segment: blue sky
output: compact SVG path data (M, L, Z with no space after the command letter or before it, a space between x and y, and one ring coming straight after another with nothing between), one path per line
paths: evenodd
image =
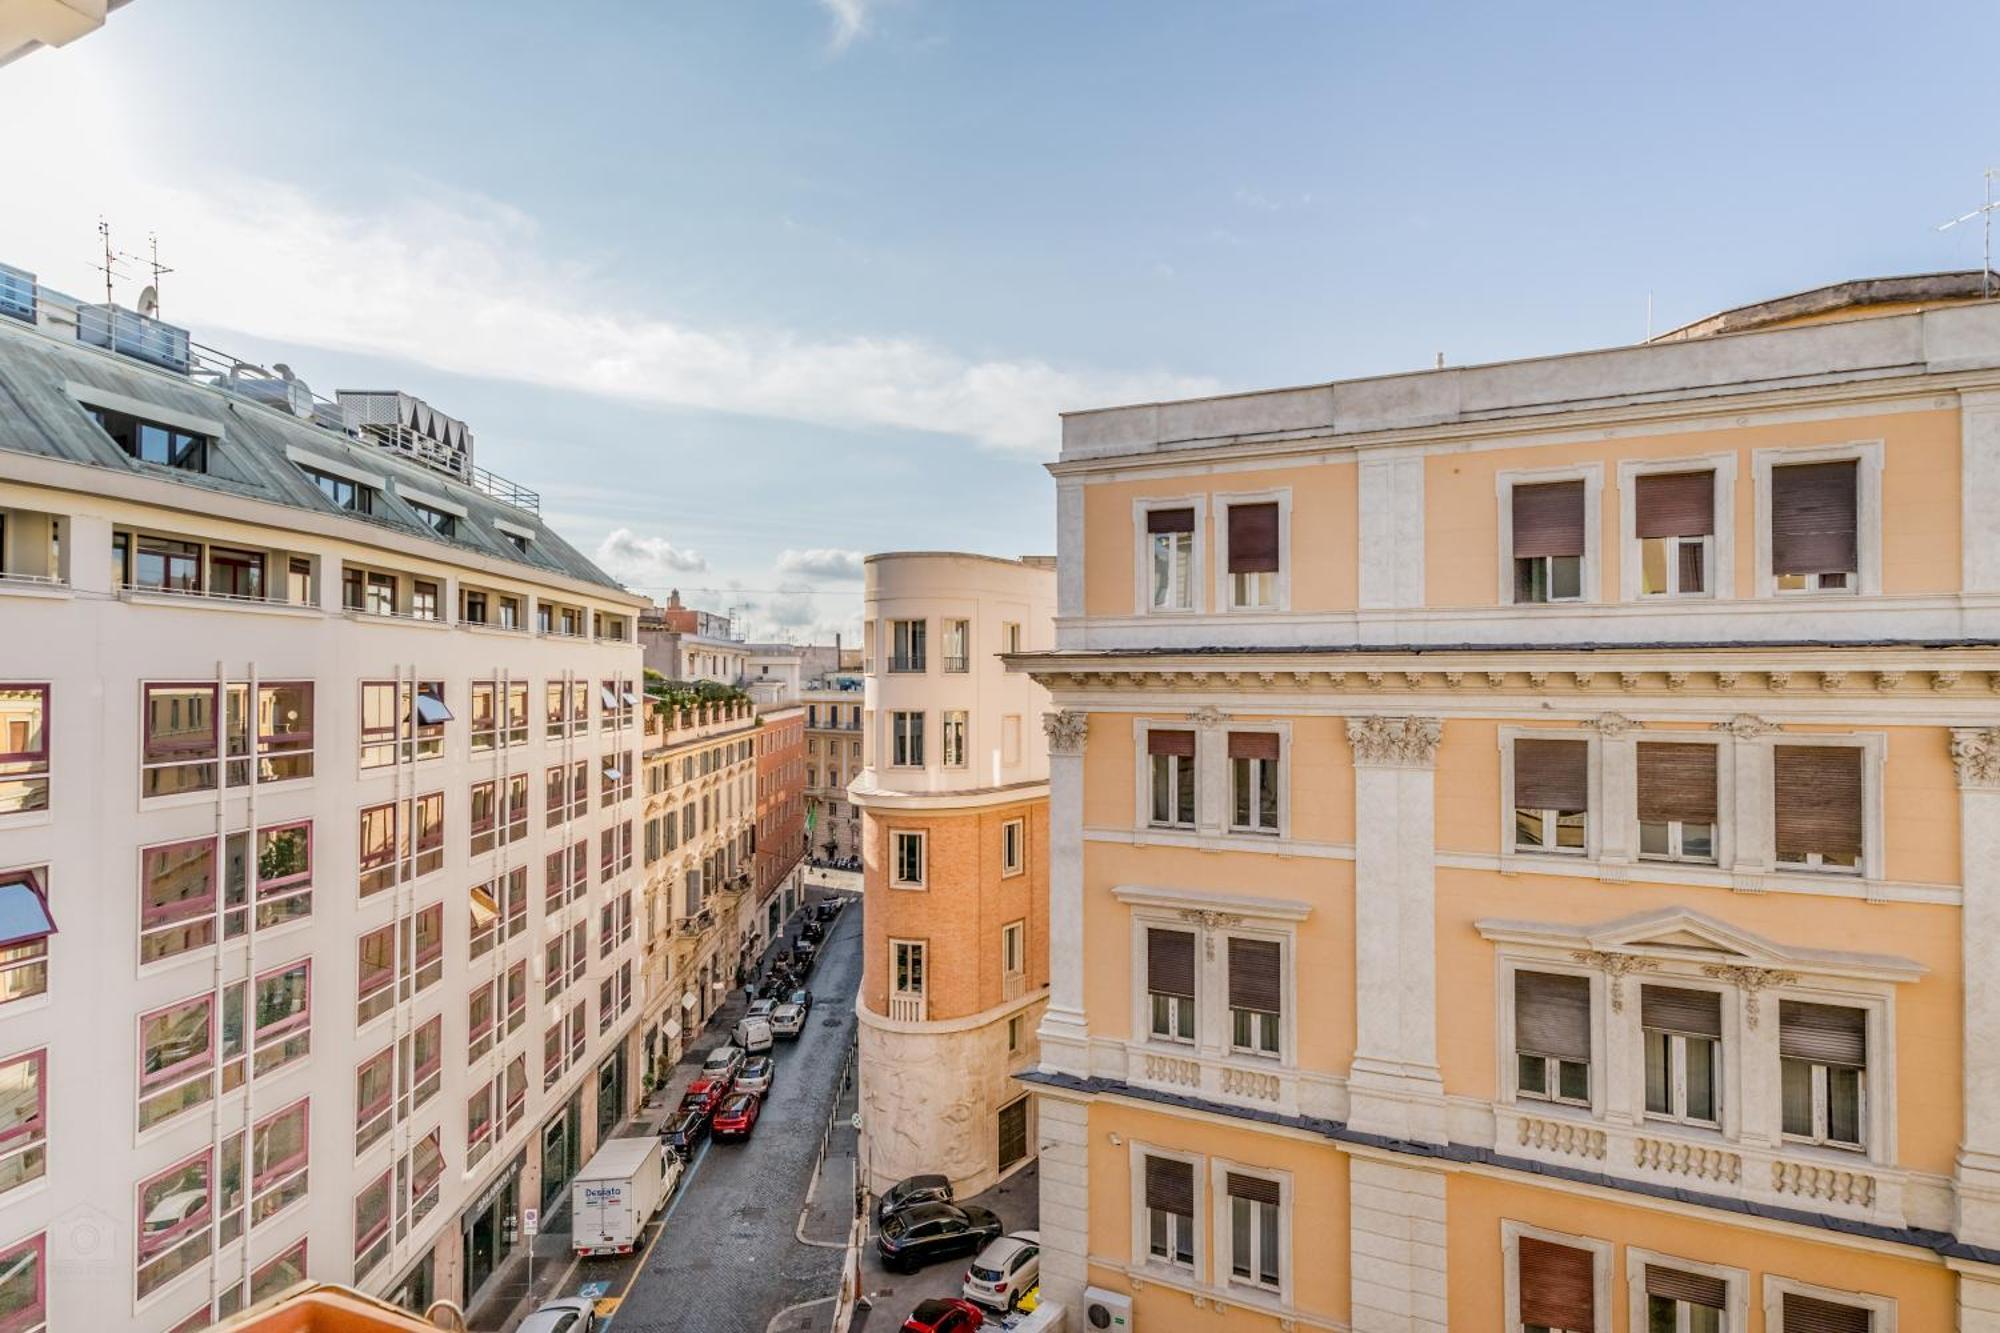
M136 0L92 38L0 69L0 107L17 201L0 213L0 258L87 293L100 212L126 249L160 233L166 314L232 352L290 361L317 389L402 386L474 425L483 464L544 492L545 513L628 582L746 609L756 631L802 638L855 627L858 551L942 546L1011 554L1052 549L1052 458L1060 409L1562 351L1643 337L1650 291L1660 329L1720 307L1851 276L1978 264L1978 230L1933 228L1973 204L2000 145L1985 59L2000 10L1957 5L1377 6L1266 0L1224 3L877 0L523 4L400 0Z

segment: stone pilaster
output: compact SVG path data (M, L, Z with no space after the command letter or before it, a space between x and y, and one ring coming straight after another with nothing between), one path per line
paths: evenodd
M1967 594L2000 591L2000 529L1991 521L1996 505L2000 505L2000 392L1986 390L1960 393L1961 446L1960 453L1961 474L1960 495L1963 516L1962 587Z
M2000 1249L2000 1046L1990 1038L2000 1030L2000 954L1992 945L2000 936L2000 728L1959 728L1952 731L1951 749L1960 785L1961 856L1963 903L1961 916L1964 1010L1963 1039L1963 1135L1957 1159L1957 1235L1967 1243Z
M1038 1028L1042 1071L1089 1075L1088 1026L1084 1010L1083 773L1089 715L1080 711L1064 710L1043 715L1049 751L1050 903L1050 1000Z
M1434 763L1443 724L1436 718L1367 716L1347 720L1355 765L1356 1054L1350 1075L1350 1125L1359 1130L1427 1142L1443 1142L1447 1138L1441 1079L1436 1057Z
M1351 1327L1358 1333L1448 1333L1445 1176L1438 1172L1357 1155L1350 1160Z
M1088 1193L1089 1103L1040 1092L1036 1101L1039 1165L1041 1257L1040 1277L1044 1303L1059 1303L1071 1311L1081 1311L1081 1299L1088 1284Z

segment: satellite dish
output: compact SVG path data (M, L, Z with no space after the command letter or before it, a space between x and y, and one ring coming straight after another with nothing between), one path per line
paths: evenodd
M159 303L157 287L150 285L143 289L138 299L138 312L143 316L150 318L156 318L159 313Z

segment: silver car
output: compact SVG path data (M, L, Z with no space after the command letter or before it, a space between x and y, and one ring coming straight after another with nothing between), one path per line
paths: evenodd
M769 1024L772 1032L775 1036L783 1038L797 1038L803 1030L806 1012L802 1006L789 1001L776 1007L769 1016Z
M552 1300L543 1304L518 1327L517 1333L590 1333L598 1327L594 1300L582 1297L571 1297Z
M963 1298L983 1307L1009 1311L1025 1292L1036 1284L1039 1274L1039 1232L1025 1229L996 1239L979 1252L968 1269L962 1288Z
M775 1075L775 1062L769 1055L759 1055L746 1061L736 1080L735 1091L766 1095L770 1091Z

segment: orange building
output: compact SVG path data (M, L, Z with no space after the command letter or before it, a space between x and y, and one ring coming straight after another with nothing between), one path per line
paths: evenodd
M753 843L756 910L761 913L761 939L765 944L777 937L783 921L797 907L800 887L796 873L806 853L804 765L805 717L803 706L793 701L760 710L759 719L762 724L755 737L757 822Z

